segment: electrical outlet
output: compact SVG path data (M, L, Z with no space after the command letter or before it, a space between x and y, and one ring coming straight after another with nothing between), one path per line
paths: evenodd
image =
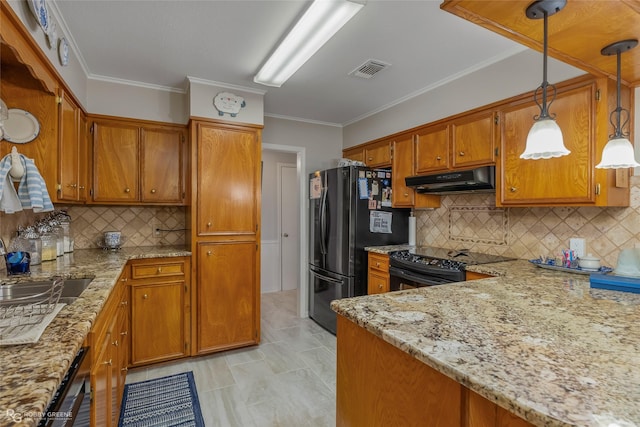
M157 237L161 237L161 232L158 224L154 221L153 220L151 224L152 232L152 236Z
M586 254L586 244L585 239L581 238L571 238L570 241L570 249L574 251L577 257L584 257Z

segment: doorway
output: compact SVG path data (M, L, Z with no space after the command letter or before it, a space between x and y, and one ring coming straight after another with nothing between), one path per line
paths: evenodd
M299 285L298 281L299 279L298 274L300 262L299 230L300 214L298 207L300 202L298 193L297 172L297 168L295 164L277 163L278 193L278 214L280 258L280 283L282 291L297 289Z
M297 196L297 216L297 225L294 238L291 233L281 229L280 214L275 214L276 219L268 217L268 213L263 212L262 243L263 248L275 240L279 241L286 239L282 235L286 233L297 240L297 244L289 246L288 251L293 246L298 252L297 265L288 265L286 272L282 266L281 250L277 251L277 259L273 259L273 252L265 250L261 257L263 265L263 273L269 265L274 264L278 266L277 270L282 271L282 275L288 275L284 280L295 281L297 289L297 305L296 310L299 317L308 317L308 280L306 267L308 263L307 238L307 199L305 148L285 145L262 143L263 159L282 153L289 153L295 155L295 163L287 161L281 163L290 164L289 168L278 168L281 174L287 177L286 188L280 188L280 180L286 178L278 177L273 184L278 187L278 191L295 192ZM263 210L271 204L279 207L280 201L265 200L265 195L270 189L266 189L263 181ZM271 276L263 275L262 279L263 283L273 280L281 275L272 272ZM266 222L272 221L277 231L267 229ZM287 250L286 242L281 248ZM291 168L295 164L295 171Z

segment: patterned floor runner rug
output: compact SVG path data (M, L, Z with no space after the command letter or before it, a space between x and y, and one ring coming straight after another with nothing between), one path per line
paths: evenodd
M119 427L147 427L156 426L167 427L172 426L191 427L204 427L203 419L194 380L193 373L190 371L174 375L125 385L122 407L119 423Z

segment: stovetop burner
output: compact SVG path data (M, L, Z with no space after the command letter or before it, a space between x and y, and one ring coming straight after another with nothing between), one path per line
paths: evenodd
M465 249L459 250L431 247L416 247L415 249L398 251L390 254L390 257L407 262L417 263L452 270L462 270L467 265L475 265L512 260L513 258L504 257L500 256L471 252Z

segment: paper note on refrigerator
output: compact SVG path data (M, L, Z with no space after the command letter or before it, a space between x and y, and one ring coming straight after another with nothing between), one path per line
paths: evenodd
M321 196L322 185L321 183L321 179L319 176L310 179L310 183L309 194L310 199L319 199Z
M392 213L384 211L370 211L370 232L377 233L381 233L392 234Z

